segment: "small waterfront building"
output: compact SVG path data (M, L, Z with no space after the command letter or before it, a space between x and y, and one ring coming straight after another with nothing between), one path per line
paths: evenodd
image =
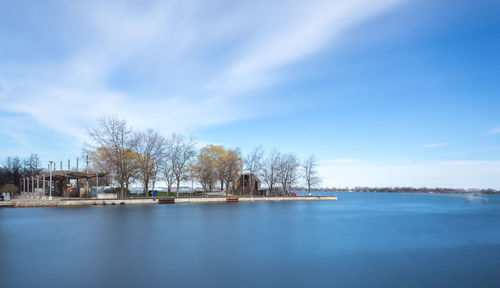
M237 190L242 191L243 191L242 194L251 194L252 192L253 191L253 195L258 195L260 190L261 190L261 182L259 178L254 174L248 173L242 173L239 177L237 181ZM253 186L253 190L252 189Z

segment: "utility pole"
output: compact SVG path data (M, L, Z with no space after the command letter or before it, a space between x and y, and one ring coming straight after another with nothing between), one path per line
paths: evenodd
M76 161L76 171L79 171L79 159L77 156Z
M89 177L88 172L89 174L88 165L88 155L86 155L86 177L87 175L86 180L86 193L89 197L90 199L91 195L91 194L89 190L88 181L89 180L88 175Z
M98 173L99 174L97 170L96 171L96 198L98 198L99 182L99 177Z
M42 177L43 178L42 183L43 188L42 189L43 193L43 197L45 197L45 174L43 174Z
M49 183L49 200L52 200L52 167L53 161L48 161L50 162L49 169L49 176L50 174Z

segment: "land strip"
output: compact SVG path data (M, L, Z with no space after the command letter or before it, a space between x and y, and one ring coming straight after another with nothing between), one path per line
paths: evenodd
M136 199L132 198L124 199L55 199L51 200L45 199L15 199L10 201L0 202L0 207L74 207L81 206L104 205L148 205L164 203L177 204L200 203L216 203L239 202L277 201L333 201L338 200L336 196L298 196L294 197L187 197L151 199L153 198L140 198Z

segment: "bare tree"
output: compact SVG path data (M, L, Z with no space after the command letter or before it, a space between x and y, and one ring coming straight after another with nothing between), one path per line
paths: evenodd
M175 150L171 140L170 138L166 138L164 144L164 152L161 163L161 167L162 179L167 183L168 191L169 192L170 192L175 181L174 166L174 164L176 157L174 157Z
M14 185L19 185L20 181L23 176L28 176L29 170L23 167L23 162L17 157L8 157L3 164L4 167L0 167L0 186L5 184L10 183Z
M157 170L163 154L164 144L164 138L156 132L152 130L149 130L145 132L138 132L137 135L138 140L137 143L137 160L139 171L139 178L143 185L144 192L146 197L149 196L149 190L150 184L154 185L157 173Z
M274 150L264 159L261 171L261 176L263 180L266 184L270 195L273 191L273 189L278 181L278 176L279 162L281 158L280 151Z
M308 195L311 196L311 187L313 187L320 184L321 183L321 179L318 175L317 170L317 162L316 158L312 155L307 159L305 160L302 166L303 170L304 179L308 189Z
M298 178L298 169L300 164L297 158L294 154L290 153L286 153L281 155L279 162L278 169L278 177L279 181L282 186L282 191L286 194L293 184L295 184Z
M39 156L36 154L32 154L22 162L24 162L24 168L27 175L34 175L38 173L39 171L40 163Z
M125 120L120 120L114 117L103 117L98 119L99 128L90 129L88 133L90 137L95 143L91 146L94 150L92 151L97 161L101 162L101 166L106 167L112 174L120 186L120 196L123 200L125 196L125 191L132 178L137 171L136 152L137 139L127 124Z
M189 164L190 162L196 154L194 147L194 142L190 139L186 139L183 135L177 134L173 134L171 139L173 148L172 158L173 170L175 177L177 189L177 195L178 197L181 181L186 180L189 175Z
M250 179L250 183L254 183L254 178L253 180L254 175L256 175L260 173L263 165L262 161L265 150L261 147L263 146L257 146L251 151L243 161L244 165L244 170L251 174ZM254 185L252 185L254 184L250 185L250 194L253 195Z

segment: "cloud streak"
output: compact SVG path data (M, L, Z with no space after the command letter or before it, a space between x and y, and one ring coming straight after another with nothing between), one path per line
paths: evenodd
M431 144L426 144L422 145L422 147L427 148L434 148L443 147L448 145L448 143L429 143Z
M341 159L336 159L325 161L324 162L324 163L329 164L350 164L360 162L360 160L355 158L339 158Z
M497 127L492 129L488 131L487 130L487 134L500 134L500 126Z
M69 14L68 30L75 30L79 36L67 36L52 40L55 46L70 47L59 57L41 61L18 61L13 63L0 58L1 110L28 114L45 127L71 135L81 140L85 139L83 127L92 125L96 118L104 114L114 114L128 119L131 124L139 128L154 128L167 132L175 130L194 129L257 116L251 102L245 102L250 93L282 80L284 75L281 69L306 58L328 46L334 45L349 29L390 9L402 1L396 0L380 1L281 1L270 3L265 1L243 2L233 5L222 2L207 3L194 1L164 2L149 2L140 7L120 1L103 3L99 1L91 1L72 6L53 7L55 13ZM66 44L77 41L78 45Z

